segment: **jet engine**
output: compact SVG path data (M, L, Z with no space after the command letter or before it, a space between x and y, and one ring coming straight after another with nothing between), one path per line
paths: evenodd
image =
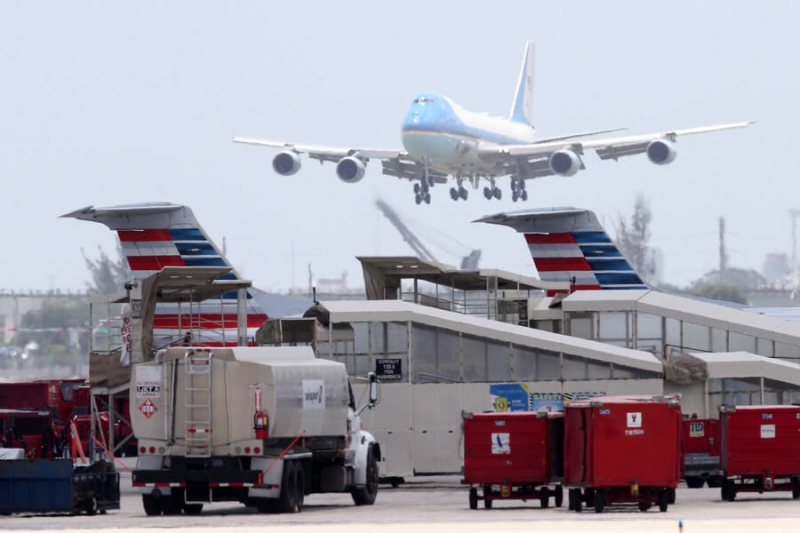
M298 153L289 151L285 151L277 154L273 159L272 165L275 172L280 175L287 176L293 175L299 171L301 167L301 160Z
M336 173L340 180L347 183L357 183L365 176L365 165L360 159L353 157L345 157L338 162L336 168Z
M569 150L561 150L552 154L549 159L549 165L552 171L558 175L567 177L575 175L581 167L581 159L577 154Z
M646 151L648 159L653 163L657 165L663 165L671 163L676 157L677 151L672 141L665 139L661 139L650 142L648 145Z

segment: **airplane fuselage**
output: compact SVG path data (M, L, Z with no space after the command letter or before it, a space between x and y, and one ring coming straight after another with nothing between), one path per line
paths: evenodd
M402 141L405 149L412 157L428 163L431 169L450 174L492 174L491 170L478 158L476 149L479 144L499 145L528 144L534 141L535 131L531 126L486 114L468 111L443 95L435 93L422 93L416 97L404 120L402 127Z

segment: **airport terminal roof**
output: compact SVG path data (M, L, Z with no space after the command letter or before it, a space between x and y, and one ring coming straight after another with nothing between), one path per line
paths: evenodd
M690 356L704 363L708 379L727 378L763 378L800 387L800 365L780 359L764 357L747 352L730 352L700 353L692 352Z
M616 311L631 310L726 330L750 336L767 338L789 344L798 344L800 340L800 322L758 313L720 303L715 303L686 296L670 294L654 290L607 290L603 291L577 291L564 298L561 304L564 311L578 312L585 311Z
M465 291L509 290L522 291L557 289L568 289L568 283L543 281L535 278L497 269L460 270L456 267L433 261L424 260L413 256L387 256L367 257L361 256L356 258L362 263L368 299L384 299L383 288L390 286L398 287L402 279L417 279Z
M458 313L398 300L375 300L373 301L325 301L319 303L320 309L326 316L324 321L332 324L346 322L405 322L412 321L420 324L447 329L486 338L549 351L579 356L589 359L619 364L625 366L663 374L662 362L649 352L625 348L580 338L557 334L545 331Z

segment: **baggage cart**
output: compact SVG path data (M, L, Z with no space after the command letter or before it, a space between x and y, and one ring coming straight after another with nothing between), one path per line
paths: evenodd
M119 474L114 470L113 465L107 462L98 462L88 466L75 466L71 459L40 459L36 460L14 459L12 460L0 460L0 514L25 513L61 513L78 514L84 512L89 515L104 513L108 510L120 508Z
M800 497L800 407L788 405L746 406L724 406L720 407L721 448L720 455L720 470L724 479L721 489L721 498L726 501L734 501L738 492L756 492L791 491L794 500Z
M551 498L556 507L561 507L563 499L563 489L560 483L563 473L563 413L525 412L493 412L476 414L468 413L463 414L464 428L464 477L461 482L469 487L469 505L471 509L477 509L479 501L483 501L485 508L490 509L494 500L521 500L538 499L542 508L549 507Z
M599 514L608 505L637 504L641 511L646 511L655 503L663 513L674 500L675 489L679 480L681 467L680 439L681 413L679 400L675 397L635 396L619 396L576 400L565 405L565 421L564 484L568 489L569 509L580 512L584 504L592 506Z

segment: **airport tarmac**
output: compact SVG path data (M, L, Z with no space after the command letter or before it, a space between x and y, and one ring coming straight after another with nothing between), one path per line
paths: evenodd
M220 503L208 505L200 516L146 517L142 509L141 499L130 485L129 478L123 474L121 509L102 515L16 515L0 518L0 529L7 531L89 531L123 529L128 533L168 531L175 533L186 531L194 533L225 528L241 533L262 532L266 526L272 531L357 533L405 531L442 533L451 531L461 533L494 531L511 532L523 531L594 532L614 532L679 533L679 521L683 522L683 533L764 533L796 531L800 529L800 501L793 501L789 492L738 495L736 502L722 502L718 489L698 489L678 488L676 503L664 514L654 508L645 513L632 506L609 508L602 515L586 510L579 514L568 511L566 507L542 509L538 501L496 501L492 510L469 510L467 488L459 484L459 476L421 477L412 479L397 488L382 486L374 506L355 507L349 495L331 494L307 496L304 511L296 514L260 514L239 504Z

